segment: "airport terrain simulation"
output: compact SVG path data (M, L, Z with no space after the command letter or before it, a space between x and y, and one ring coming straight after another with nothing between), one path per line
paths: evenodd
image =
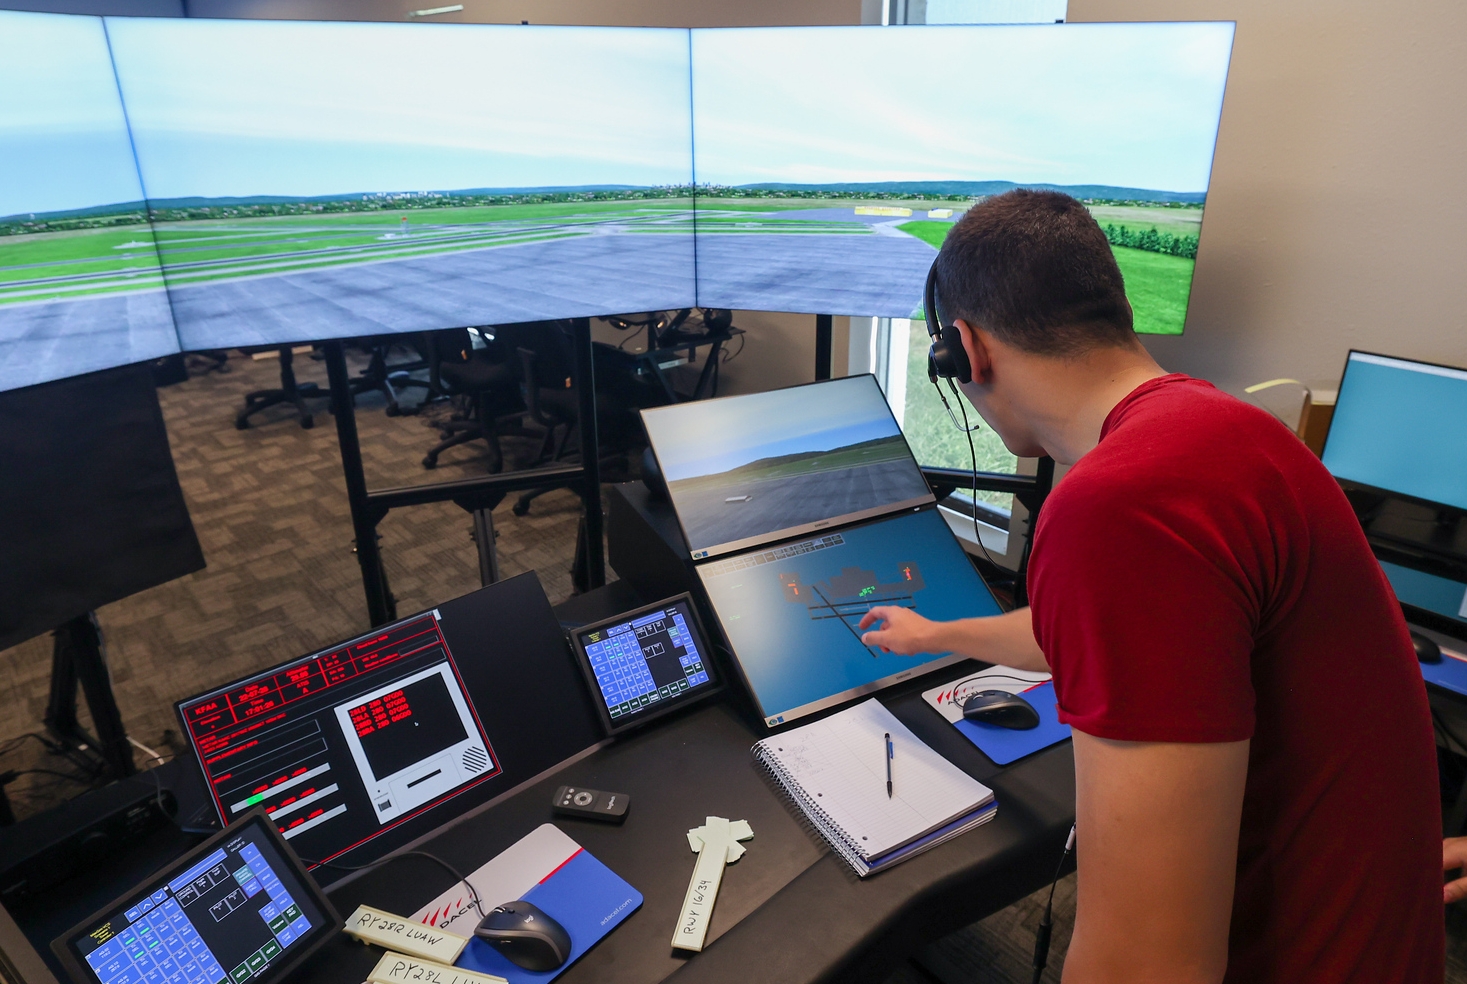
M928 269L949 230L969 207L989 196L1022 186L1011 182L918 182L859 186L781 186L697 189L698 302L704 306L860 314L891 317L921 317L921 289ZM1023 185L1061 190L1082 200L1105 231L1122 272L1139 333L1182 334L1203 215L1204 195L1118 187Z

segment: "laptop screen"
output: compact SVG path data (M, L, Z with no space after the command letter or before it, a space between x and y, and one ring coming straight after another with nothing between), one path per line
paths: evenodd
M935 501L873 375L860 375L771 391L682 404L642 411L643 422L694 560L713 557Z
M698 573L743 676L767 724L773 727L965 658L949 653L903 656L866 646L860 639L859 622L869 609L880 605L906 607L932 619L944 620L1000 614L1001 610L936 508L925 508L702 564Z

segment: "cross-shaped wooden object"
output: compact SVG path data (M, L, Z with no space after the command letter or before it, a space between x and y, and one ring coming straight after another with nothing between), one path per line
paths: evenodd
M750 840L754 836L749 824L742 820L734 821L712 816L706 818L704 825L688 831L688 843L698 858L671 945L675 948L701 951L725 866L738 860L746 851L739 842Z

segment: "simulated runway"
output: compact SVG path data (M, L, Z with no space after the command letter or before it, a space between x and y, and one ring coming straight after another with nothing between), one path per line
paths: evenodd
M676 483L671 483L677 513L684 526L692 549L701 549L930 495L930 489L908 461L886 461L849 468L679 492ZM747 502L726 502L728 498L750 496Z
M0 390L6 390L177 353L180 349L165 292L159 289L70 299L0 306Z
M698 304L709 307L907 318L920 306L923 283L937 251L924 242L895 228L906 219L854 215L850 209L812 209L750 216L773 219L803 218L845 222L872 229L871 233L713 232L700 225L697 238Z
M644 234L629 233L593 235L434 255L426 257L349 265L177 287L170 292L185 350L254 345L544 319L549 311L560 317L588 316L692 306L694 302L692 235L671 233Z

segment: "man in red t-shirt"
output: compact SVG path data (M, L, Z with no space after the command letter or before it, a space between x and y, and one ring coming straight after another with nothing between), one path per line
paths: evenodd
M877 607L862 621L866 642L900 653L953 651L991 662L1053 672L1060 716L1074 733L1079 873L1077 918L1065 965L1066 982L1440 983L1444 969L1438 785L1425 690L1401 611L1343 493L1318 460L1280 422L1201 381L1163 371L1136 339L1119 269L1103 233L1080 202L1053 192L1015 191L976 205L951 231L936 262L937 305L967 361L957 367L964 394L1015 455L1048 455L1071 469L1048 499L1037 525L1028 577L1031 607L991 618L936 624L906 609Z

